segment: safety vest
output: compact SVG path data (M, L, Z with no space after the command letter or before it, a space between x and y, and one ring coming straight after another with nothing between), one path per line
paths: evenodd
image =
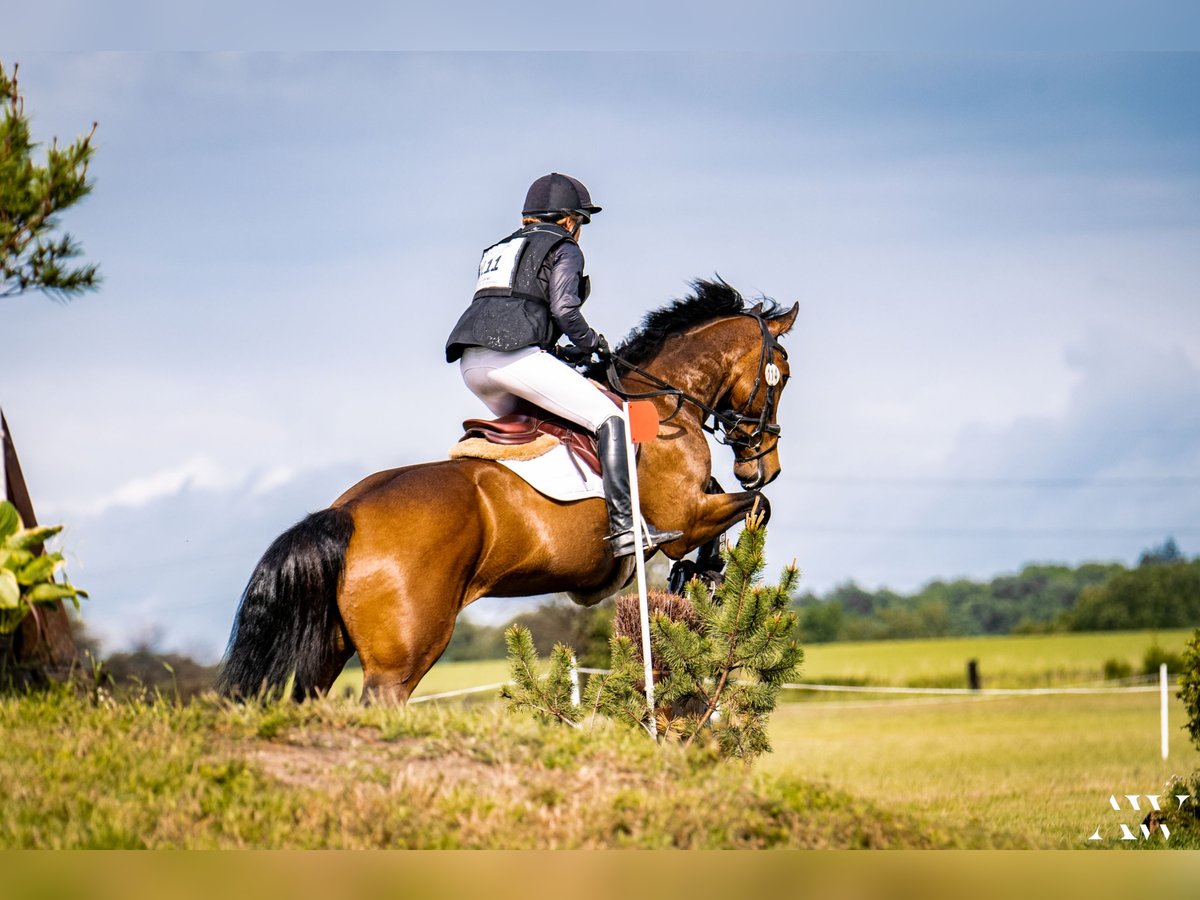
M488 247L482 254L472 303L460 318L447 341L445 358L451 362L457 360L466 346L482 346L501 351L510 351L536 345L548 348L556 342L559 335L550 311L549 298L537 275L551 252L571 235L563 228L555 224L539 223L523 227L501 241Z
M561 226L545 223L540 223L523 227L506 238L484 250L480 261L474 299L482 297L515 297L549 303L549 298L539 280L538 275L546 259L556 246L570 238L570 234Z

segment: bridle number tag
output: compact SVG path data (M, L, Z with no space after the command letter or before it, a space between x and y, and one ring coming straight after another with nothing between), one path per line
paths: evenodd
M768 363L764 370L765 381L768 386L774 386L780 383L781 377L781 371L777 365L773 363Z

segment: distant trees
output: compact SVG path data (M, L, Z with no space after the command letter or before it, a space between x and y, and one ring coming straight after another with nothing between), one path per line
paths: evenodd
M1172 538L1142 553L1137 568L1129 569L1118 563L1088 563L1075 567L1050 564L1031 564L1015 574L1002 575L987 581L934 581L911 595L885 589L870 591L853 582L842 583L822 595L806 593L792 599L798 622L797 636L804 644L1002 634L1191 627L1200 622L1200 558L1189 562ZM557 642L577 647L582 665L600 667L606 658L613 606L608 602L588 610L566 602L551 602L511 620L531 630L538 655L546 657ZM460 620L444 659L501 658L504 653L503 627L483 626Z
M32 157L38 145L32 140L14 65L10 76L0 60L0 102L4 107L4 117L0 124L0 298L37 290L62 300L98 286L99 278L95 264L74 265L82 250L69 233L59 231L58 214L83 199L93 188L87 172L93 152L92 137L96 128L63 148L55 140L46 151L44 164L37 164Z
M802 641L813 643L847 640L867 640L1061 631L1082 631L1188 627L1200 622L1200 559L1188 562L1172 540L1143 554L1139 567L1130 570L1118 564L1089 563L1075 568L1056 565L1030 565L1015 575L1000 576L984 583L969 580L935 581L910 596L886 590L870 592L852 583L838 586L822 597L809 593L796 599Z
M1069 630L1085 631L1183 627L1195 626L1200 620L1200 559L1189 562L1154 563L1118 573L1106 582L1083 591L1076 606L1065 618L1064 623Z
M1145 550L1140 556L1138 566L1142 566L1170 564L1185 561L1185 557L1181 553L1173 537L1168 537L1163 544Z
M963 579L948 582L936 580L910 596L883 589L872 593L852 583L839 585L822 597L809 593L797 598L801 639L810 643L850 640L896 639L991 634L1053 630L1064 627L1061 617L1074 608L1083 590L1102 584L1125 568L1119 565L1090 563L1074 568L1058 565L1028 565L1018 574L1000 576L984 583Z
M576 648L580 665L587 667L597 667L607 664L614 605L611 599L589 609L564 600L544 602L534 610L516 615L508 624L521 626L531 631L536 653L546 658L556 644L566 644ZM505 658L505 626L492 626L475 623L461 616L457 621L451 641L441 658L446 661Z

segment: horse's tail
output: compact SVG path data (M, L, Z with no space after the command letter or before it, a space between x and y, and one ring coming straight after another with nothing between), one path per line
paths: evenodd
M294 671L296 698L312 695L337 659L337 632L342 626L337 601L347 547L354 530L353 517L345 508L330 508L311 514L278 537L266 551L253 572L243 594L216 686L221 693L231 696L279 695Z

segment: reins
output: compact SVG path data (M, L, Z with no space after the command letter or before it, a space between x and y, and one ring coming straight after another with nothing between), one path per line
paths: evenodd
M721 411L615 354L611 355L607 369L607 379L612 390L627 399L647 399L666 396L675 398L675 407L661 422L670 422L680 411L686 401L702 412L700 427L724 445L756 451L752 456L740 458L742 462L758 460L775 449L781 434L780 425L769 423L784 378L774 361L776 352L787 358L786 351L770 332L766 319L756 307L741 314L754 318L760 328L763 337L754 387L744 403L735 410ZM658 386L659 390L632 392L624 388L617 370L617 364ZM766 394L761 412L757 418L746 415L765 380ZM775 436L776 442L768 449L760 449L767 435ZM740 437L733 433L738 429L752 426L749 436Z

